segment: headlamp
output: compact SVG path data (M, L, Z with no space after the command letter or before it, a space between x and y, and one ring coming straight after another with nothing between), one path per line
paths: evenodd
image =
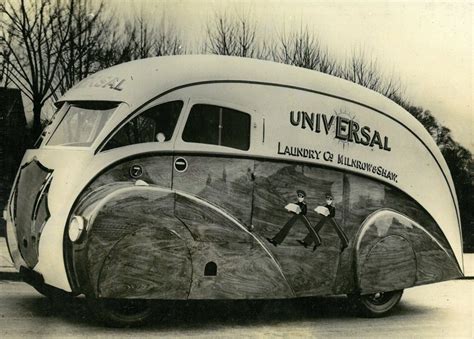
M73 216L70 222L68 231L69 239L73 242L77 241L80 238L83 231L85 227L85 219L81 216Z

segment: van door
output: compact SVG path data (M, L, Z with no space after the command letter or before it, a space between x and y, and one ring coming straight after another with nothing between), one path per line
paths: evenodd
M218 207L247 227L251 226L254 160L246 157L246 152L251 148L252 130L252 115L234 107L224 106L224 104L195 103L191 104L188 116L181 134L176 143L173 165L173 189L193 195Z
M175 216L180 219L190 232L194 241L188 242L193 264L193 276L189 295L189 299L264 298L282 298L292 296L292 291L273 257L266 248L264 241L251 232L252 202L254 183L253 171L255 162L248 154L252 148L252 144L259 134L256 116L241 108L207 101L206 104L196 102L192 104L186 121L176 141L173 165L173 188L176 192L175 207Z

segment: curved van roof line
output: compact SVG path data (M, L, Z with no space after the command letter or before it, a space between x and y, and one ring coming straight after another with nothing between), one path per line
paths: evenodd
M386 116L407 128L425 147L432 155L438 165L449 187L457 212L459 224L459 214L456 195L448 166L437 145L421 123L409 113L391 100L376 92L346 80L315 71L279 63L254 59L228 56L206 55L181 55L150 58L133 61L114 66L96 73L83 80L65 94L59 101L78 100L93 100L99 96L105 97L109 100L126 102L134 111L144 103L171 91L185 87L207 83L246 83L279 86L312 92L348 101L368 108Z

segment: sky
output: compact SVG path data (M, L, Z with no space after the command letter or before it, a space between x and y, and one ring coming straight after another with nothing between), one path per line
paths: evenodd
M357 50L362 50L377 60L379 68L383 73L401 80L405 95L412 103L431 111L441 124L451 129L454 139L474 153L473 73L473 15L474 1L463 0L439 1L390 1L335 0L331 1L287 0L106 0L107 4L120 15L127 16L142 9L152 19L163 16L172 23L191 48L198 51L204 40L206 25L217 13L223 13L245 15L255 21L259 36L266 38L305 27L314 33L336 59L343 60Z

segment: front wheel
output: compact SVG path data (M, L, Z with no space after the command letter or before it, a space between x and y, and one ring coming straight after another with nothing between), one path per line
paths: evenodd
M386 315L390 313L393 309L399 302L403 294L403 290L396 290L398 291L383 292L379 292L371 294L363 295L349 295L349 299L354 303L359 314L366 317L381 317Z
M122 299L105 299L87 298L87 303L89 309L96 319L105 324L112 327L135 327L144 324L151 316L153 312L152 303L150 300Z

